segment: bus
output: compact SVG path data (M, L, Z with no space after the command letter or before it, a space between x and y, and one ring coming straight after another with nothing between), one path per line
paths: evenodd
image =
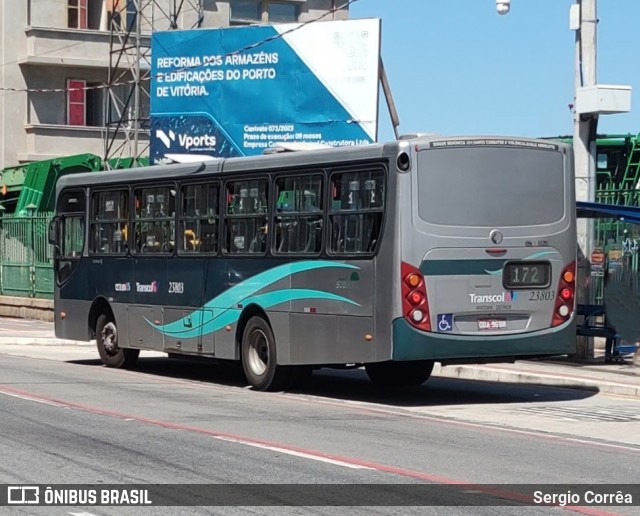
M65 176L57 184L56 213L48 233L55 250L55 332L60 339L95 340L102 363L111 367L134 367L140 349L241 362L248 383L257 390L283 390L320 367L364 367L371 381L385 385L420 385L429 378L435 362L446 364L506 362L575 352L576 227L573 158L569 145L534 139L498 137L447 137L416 135L395 142L264 155Z

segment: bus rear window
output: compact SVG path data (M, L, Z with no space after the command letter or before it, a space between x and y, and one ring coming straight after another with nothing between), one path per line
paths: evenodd
M418 212L421 219L431 224L455 226L477 226L499 227L540 225L560 221L565 214L565 181L569 178L564 172L564 160L561 152L525 149L491 147L487 148L458 148L436 149L420 152L418 160Z

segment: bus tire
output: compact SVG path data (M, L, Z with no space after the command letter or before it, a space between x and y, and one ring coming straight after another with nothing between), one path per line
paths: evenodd
M291 368L277 365L277 355L275 338L269 324L260 316L253 316L248 321L244 329L241 346L242 358L242 364L245 376L248 382L254 389L262 391L277 391L288 387L291 381Z
M103 314L98 317L96 325L96 339L98 351L102 362L106 367L121 368L130 368L134 366L137 361L139 354L139 350L135 349L127 349L118 347L118 331L114 320L108 316Z
M429 360L423 360L421 361L392 361L366 364L365 369L368 376L373 383L385 386L418 386L424 383L430 376L434 366L434 362Z

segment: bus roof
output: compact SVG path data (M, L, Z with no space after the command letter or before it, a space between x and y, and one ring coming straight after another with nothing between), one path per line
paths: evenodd
M64 176L58 181L57 192L69 186L98 185L107 185L125 182L150 181L196 178L201 175L231 172L274 171L292 167L301 167L326 166L348 162L352 163L379 159L387 155L395 155L399 148L407 148L411 145L422 147L433 141L459 141L471 142L484 139L489 146L491 141L512 141L539 142L549 145L549 140L502 136L443 136L431 133L411 135L415 137L384 143L374 143L369 145L320 148L313 146L301 146L310 149L291 152L278 152L244 157L205 159L185 163L167 164L96 173L82 173ZM559 142L553 142L560 147L571 147Z
M234 172L269 171L292 167L309 167L315 164L322 165L347 161L353 162L379 159L385 154L385 144L373 144L369 145L345 147L334 147L296 152L284 152L262 155L212 160L188 163L167 164L89 174L84 173L65 176L58 181L58 190L71 186L88 185L105 185L123 182L165 179L169 180L177 178L195 178L201 175L228 172Z

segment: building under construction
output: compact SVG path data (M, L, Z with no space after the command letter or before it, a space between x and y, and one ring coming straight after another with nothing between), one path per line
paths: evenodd
M334 0L14 0L0 2L0 170L27 162L45 160L87 152L107 159L148 156L149 71L151 55L150 36L153 31L268 23L302 22L325 15L324 20L348 19L348 10L338 6L348 3Z

